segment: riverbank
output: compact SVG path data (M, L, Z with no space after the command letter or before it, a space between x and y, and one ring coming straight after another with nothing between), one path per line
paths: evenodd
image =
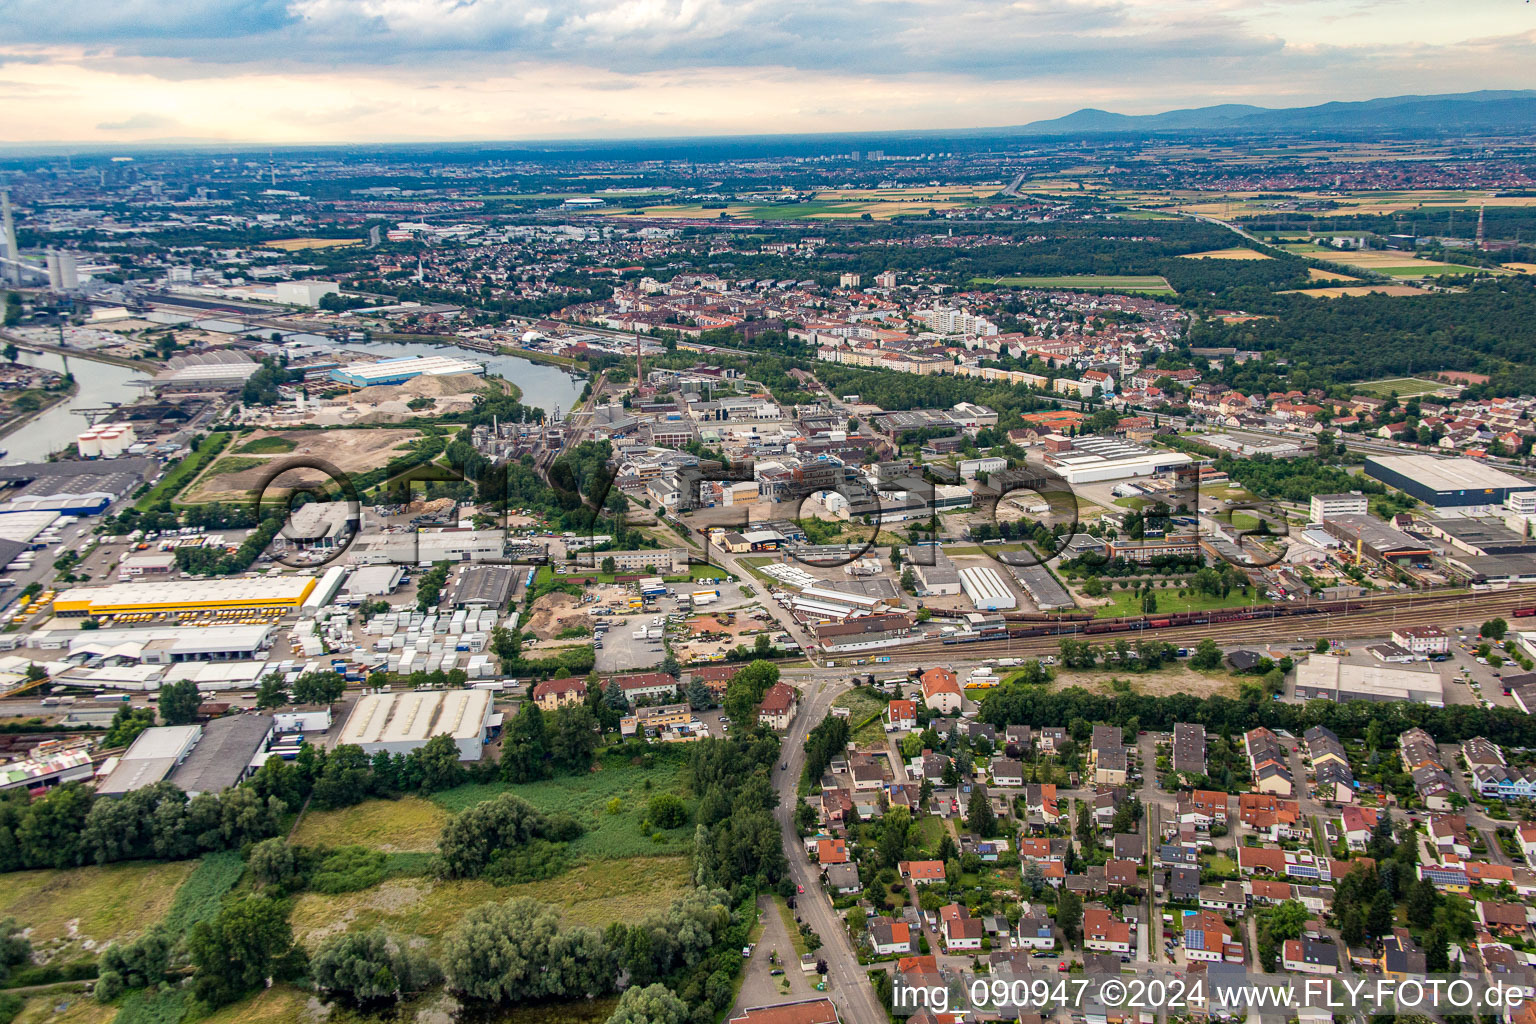
M574 358L516 347L502 346L498 350L499 354L511 356L532 362L555 366L570 370L587 371L587 363Z
M0 440L14 433L60 405L69 401L78 394L79 387L77 382L70 382L64 391L50 393L51 397L49 401L38 408L0 424Z
M22 351L46 352L120 367L154 375L164 369L163 364L152 361L131 359L107 354L20 339L6 335L7 340L11 341Z

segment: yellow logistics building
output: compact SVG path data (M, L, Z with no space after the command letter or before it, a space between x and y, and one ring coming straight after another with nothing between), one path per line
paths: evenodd
M140 613L182 614L226 610L297 609L316 586L316 577L295 575L229 579L160 581L113 584L96 587L75 587L61 593L53 600L52 611L57 616L110 616Z

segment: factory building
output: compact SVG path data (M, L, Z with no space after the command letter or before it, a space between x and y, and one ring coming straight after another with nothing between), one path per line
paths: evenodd
M1470 458L1442 459L1427 455L1373 456L1365 458L1364 467L1365 474L1436 508L1454 508L1462 510L1492 512L1504 505L1509 495L1536 491L1536 484Z
M1177 452L1156 450L1117 438L1092 435L1074 438L1052 435L1044 440L1044 462L1071 485L1167 474L1193 463L1190 456Z
M1075 609L1076 604L1072 597L1045 565L1010 565L1009 570L1015 579L1042 612Z
M1436 671L1393 667L1386 664L1357 661L1347 662L1337 656L1313 654L1297 666L1296 695L1299 699L1327 699L1337 701L1409 702L1444 707L1443 682Z
M359 506L351 502L316 502L303 505L293 510L278 535L277 540L282 545L300 550L330 551L345 546L349 538L362 527L363 519Z
M1472 556L1483 557L1523 554L1536 554L1536 539L1529 538L1506 527L1501 521L1485 519L1456 518L1428 521L1426 531L1432 536L1446 541L1454 547Z
M218 793L235 785L253 773L265 759L265 754L274 736L275 724L272 715L248 713L213 719L207 724L190 752L170 774L169 781L191 797L204 793Z
M349 563L356 565L414 565L422 563L478 561L496 561L505 558L505 532L498 530L477 530L449 527L441 529L423 530L412 533L364 534L347 549L345 557Z
M297 609L315 587L316 580L313 576L271 575L263 577L207 580L153 581L70 588L57 596L53 603L53 614L66 617L95 617L134 613L184 614L223 610Z
M26 464L0 467L0 514L46 512L79 516L100 514L112 502L128 494L160 471L159 463L150 458L118 458L108 463L85 461Z
M1406 533L1369 516L1357 515L1341 515L1325 521L1322 526L1325 532L1341 542L1342 547L1351 552L1358 550L1362 557L1378 562L1404 563L1418 565L1430 563L1431 552L1427 545Z
M359 362L332 370L330 376L334 381L356 387L400 384L420 376L463 374L483 375L485 371L483 364L442 356L410 356L369 363Z
M1368 500L1365 495L1357 492L1312 495L1310 499L1310 523L1322 523L1333 517L1341 515L1366 515L1368 511Z
M1014 609L1017 605L1017 598L995 570L987 567L969 567L959 570L959 581L967 597L979 611L996 611Z
M492 696L489 690L443 690L367 694L358 700L342 729L338 744L355 744L371 755L382 750L394 754L408 754L438 735L449 735L459 748L461 761L477 761L481 759L488 731L493 725Z
M200 725L150 727L141 732L108 775L96 786L98 795L117 796L148 787L163 780L188 757L203 732Z

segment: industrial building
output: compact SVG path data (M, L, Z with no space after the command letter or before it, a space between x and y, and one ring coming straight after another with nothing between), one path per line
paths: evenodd
M60 616L93 617L134 613L185 614L224 610L297 609L317 585L314 576L269 575L260 577L206 580L153 581L70 588L57 596L53 603L53 613Z
M477 608L502 609L508 605L520 568L509 565L478 565L459 568L450 596L450 603L454 609Z
M393 593L401 583L405 569L398 565L369 565L355 568L347 578L340 592L339 603L356 606L371 598L380 597Z
M1334 494L1321 494L1310 496L1310 523L1322 523L1333 517L1341 515L1366 515L1368 511L1368 499L1364 494L1356 492Z
M386 534L365 533L351 544L345 555L348 562L355 565L413 565L422 563L478 561L496 561L505 558L505 532L498 530L478 530L447 527L445 528Z
M265 759L264 755L274 735L275 726L273 717L265 714L247 713L213 719L207 724L190 752L171 773L169 781L191 797L204 793L218 793L235 785L254 772Z
M277 301L284 304L311 307L318 307L325 295L341 293L339 283L335 281L315 280L277 281L275 292Z
M373 362L358 362L332 370L330 376L336 382L357 387L400 384L420 376L463 374L483 375L485 371L483 364L442 356L411 356Z
M141 732L108 775L97 786L97 795L118 796L153 785L163 780L189 756L202 733L200 725L150 727Z
M252 660L270 645L272 627L259 624L224 625L217 629L177 626L71 631L68 646L70 656L151 665L166 665L187 662L233 661Z
M193 393L233 391L241 389L260 368L259 364L241 352L231 349L218 349L211 352L174 356L167 362L166 367L150 381L150 387L157 393Z
M949 596L961 594L961 578L952 561L937 544L911 546L908 550L908 557L918 581L921 596Z
M959 571L960 583L968 598L979 611L996 611L1014 609L1017 605L1016 596L995 570L988 567L968 567Z
M1408 534L1372 517L1364 515L1341 515L1323 522L1323 529L1329 535L1340 541L1342 547L1351 552L1358 550L1360 556L1378 562L1428 564L1432 553L1426 544Z
M1044 612L1077 608L1072 597L1046 566L1038 564L1024 565L1009 564L1009 571L1025 592L1034 602L1038 610Z
M1045 439L1045 463L1070 484L1081 484L1159 475L1173 472L1194 462L1189 455L1177 452L1156 450L1117 438L1093 435L1071 438L1053 435Z
M1522 554L1536 554L1536 540L1510 529L1498 520L1465 518L1450 518L1430 521L1426 525L1426 531L1432 536L1446 541L1456 548L1472 556L1481 557Z
M125 453L129 447L137 442L137 437L131 423L104 423L93 426L77 436L77 451L83 459L115 458Z
M435 735L449 735L459 748L461 761L477 761L481 758L488 731L493 726L492 695L488 690L469 689L445 691L441 690L367 694L358 700L342 729L338 744L355 744L371 755L382 750L394 754L406 754L424 745Z
M1399 668L1377 662L1347 661L1335 655L1313 654L1297 666L1296 689L1298 699L1326 699L1338 701L1409 702L1444 707L1443 683L1439 674L1432 670Z
M1373 456L1365 458L1364 469L1366 475L1398 489L1433 507L1491 511L1503 505L1510 494L1536 491L1536 484L1471 458L1442 459L1427 455Z
M276 538L282 545L300 550L330 551L345 546L351 536L362 528L363 517L359 506L351 501L315 502L302 505L292 510Z
M100 514L110 504L132 492L159 472L159 464L151 458L118 458L110 462L86 461L26 464L0 467L0 514L43 512L80 516Z

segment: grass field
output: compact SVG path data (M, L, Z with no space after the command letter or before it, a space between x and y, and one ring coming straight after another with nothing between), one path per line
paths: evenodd
M977 278L972 280L972 284L1047 289L1073 289L1174 294L1174 290L1163 277L1156 275L1066 275L1049 277L1002 277L990 279Z
M197 862L186 861L170 863L142 862L68 869L12 872L5 876L6 884L0 894L0 917L12 917L31 930L32 943L74 938L101 943L108 939L132 936L161 920L172 906L178 887L192 874Z
M28 1000L21 1011L14 1019L14 1024L107 1024L117 1018L118 1007L100 1004L92 997L78 991L55 991L44 994L35 995Z
M292 841L302 845L326 845L334 847L356 844L389 852L435 852L442 827L449 816L442 806L420 797L407 796L394 800L372 800L350 807L329 811L309 811L299 823Z
M289 438L276 435L268 435L254 438L241 445L236 449L237 453L256 455L277 454L291 452L297 447L297 443Z
M296 936L308 946L329 934L381 926L393 931L435 941L452 928L468 910L481 904L528 896L561 908L568 922L600 926L614 920L634 922L651 910L666 906L672 898L692 883L687 857L670 856L596 862L573 869L555 878L517 885L497 886L482 880L393 879L364 891L339 895L304 893L296 899L291 919Z
M1453 392L1459 389L1444 382L1412 377L1385 379L1355 384L1351 387L1357 393L1385 398L1394 394L1403 399L1437 393L1441 391Z
M1170 586L1167 590L1155 588L1157 606L1155 615L1246 606L1264 602L1250 591L1247 596L1234 591L1225 598L1215 597L1191 591L1181 598L1177 589ZM1143 614L1139 598L1130 590L1122 591L1117 589L1112 593L1110 603L1095 609L1095 617L1139 616Z
M227 851L206 855L197 862L195 868L176 891L170 908L161 922L174 934L183 934L198 922L212 919L217 915L225 895L237 884L244 873L245 865L238 851Z
M884 712L886 705L885 701L863 688L846 693L834 700L834 706L850 709L849 722L853 729L853 739L860 744L882 742L885 735L882 722L877 718L872 722L865 724L867 720Z
M181 460L135 503L134 508L140 512L147 511L163 499L173 498L206 466L212 461L230 440L231 434L218 432L207 436L196 450Z
M583 824L587 831L568 846L571 856L578 860L620 859L687 852L693 837L693 824L647 837L639 831L646 814L646 802L654 795L670 791L685 797L692 808L694 801L687 792L687 753L673 750L657 754L654 766L649 769L612 754L602 759L598 771L514 786L502 783L468 785L436 794L430 799L450 811L458 811L510 790L547 813L569 813ZM608 804L617 798L618 813L609 813Z

